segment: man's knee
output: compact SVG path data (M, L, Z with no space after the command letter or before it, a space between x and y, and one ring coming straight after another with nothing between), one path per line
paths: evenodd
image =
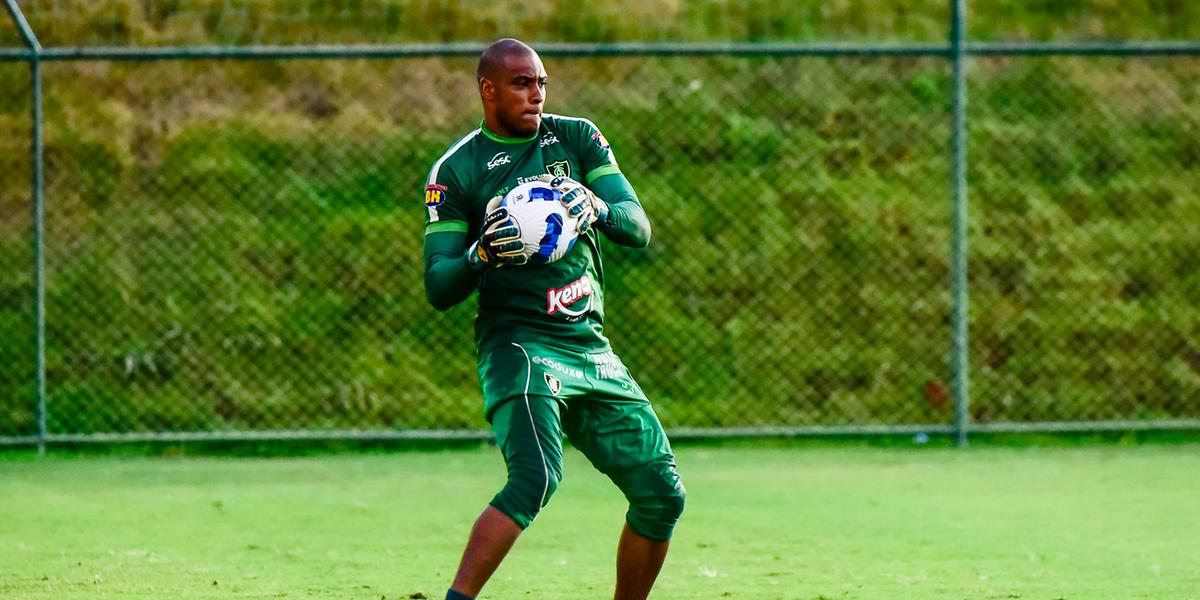
M686 491L673 463L661 463L643 466L636 476L631 478L630 484L638 487L625 490L630 503L627 515L627 521L634 532L649 539L663 541L670 539L676 524L684 511L686 500Z
M529 526L540 511L541 507L546 505L556 490L561 479L561 473L548 468L542 469L524 469L510 472L505 486L493 499L490 504L511 518L523 529Z

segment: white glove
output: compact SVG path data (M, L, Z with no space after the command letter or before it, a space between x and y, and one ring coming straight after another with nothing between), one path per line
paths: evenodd
M568 177L555 177L543 174L540 179L562 194L562 202L566 207L569 216L578 219L577 233L581 235L585 234L596 222L604 222L607 218L608 212L608 205L584 185Z

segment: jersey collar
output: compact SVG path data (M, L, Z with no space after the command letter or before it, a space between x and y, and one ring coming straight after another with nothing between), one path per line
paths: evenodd
M483 134L488 138L496 142L506 144L514 144L530 142L537 138L539 131L527 137L521 138L514 138L501 136L488 130L484 122L481 120L479 127Z

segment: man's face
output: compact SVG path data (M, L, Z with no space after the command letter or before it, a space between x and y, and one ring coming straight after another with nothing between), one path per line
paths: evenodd
M524 55L514 55L507 57L505 68L500 70L492 83L497 115L502 124L508 129L508 133L519 136L527 136L536 133L540 125L542 108L545 97L547 74L539 57L533 53Z

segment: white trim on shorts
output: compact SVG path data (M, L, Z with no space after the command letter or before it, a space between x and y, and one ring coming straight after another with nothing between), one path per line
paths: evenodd
M533 433L543 465L545 480L545 484L543 492L538 508L540 513L540 508L544 505L546 496L548 492L550 476L544 453L541 446L535 423L532 416L532 411L529 402L529 387L531 378L532 364L526 350L520 345L514 342L510 342L523 352L527 362L527 378L524 393L524 398Z

